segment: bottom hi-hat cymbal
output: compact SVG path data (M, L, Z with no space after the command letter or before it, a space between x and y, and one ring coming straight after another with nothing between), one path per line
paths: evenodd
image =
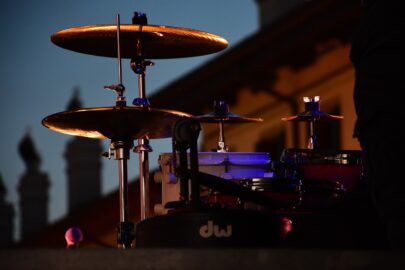
M62 112L50 115L42 120L42 124L49 129L65 134L92 138L109 139L164 138L171 137L171 133L173 124L182 117L193 117L189 114L177 111L149 108L151 107L127 107L105 107L87 108Z

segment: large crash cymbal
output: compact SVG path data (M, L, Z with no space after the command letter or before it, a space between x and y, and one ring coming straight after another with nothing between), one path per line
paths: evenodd
M191 29L165 26L147 25L123 24L120 28L121 58L132 58L137 55L137 40L141 38L143 57L147 59L153 59L174 58L195 56L208 54L220 51L226 48L228 43L225 39L219 36L205 32ZM77 52L93 55L112 57L117 57L117 25L91 25L66 29L55 33L51 37L51 41L55 44L63 48Z
M343 116L338 116L329 114L325 112L317 111L306 111L293 116L282 118L283 121L296 121L298 122L303 121L301 122L308 121L324 121L339 120L343 119Z
M42 120L42 124L49 129L65 134L92 138L109 139L116 140L127 139L147 138L151 139L156 138L164 138L171 137L172 125L182 117L192 117L191 115L177 111L137 107L98 107L96 108L87 108L56 113L46 117Z
M199 122L206 123L216 123L220 122L239 123L257 122L261 122L264 120L260 118L252 118L246 117L236 114L230 112L224 113L222 113L212 112L207 114L195 117Z

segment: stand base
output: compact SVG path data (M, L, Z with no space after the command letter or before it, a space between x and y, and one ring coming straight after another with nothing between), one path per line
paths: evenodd
M120 222L117 226L117 243L118 247L123 249L127 249L132 247L132 243L134 239L134 223L130 222Z

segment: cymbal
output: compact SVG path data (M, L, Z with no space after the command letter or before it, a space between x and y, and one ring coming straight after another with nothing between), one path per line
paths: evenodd
M192 117L191 115L177 111L147 108L141 107L99 107L95 108L86 108L61 112L48 116L42 120L42 124L49 129L65 134L92 138L109 139L121 139L160 138L171 137L172 125L182 117Z
M219 36L205 32L191 29L165 26L150 25L121 24L120 28L121 58L132 58L137 55L137 39L141 37L143 57L149 59L155 59L174 58L195 56L208 54L220 51L226 48L228 43L225 39ZM51 36L51 41L55 44L63 48L77 52L98 56L117 57L117 25L96 25L84 26L66 29L55 33Z
M312 111L306 111L293 116L282 118L283 121L324 121L339 120L343 119L343 116L330 115L328 113L315 110L314 111L310 110Z
M223 113L212 112L207 114L195 117L199 122L206 123L217 123L223 121L223 122L236 123L260 122L263 122L263 119L259 118L251 118L238 115L230 112L224 113Z

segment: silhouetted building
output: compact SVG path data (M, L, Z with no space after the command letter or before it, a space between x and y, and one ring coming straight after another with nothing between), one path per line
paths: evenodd
M101 162L102 146L100 141L96 139L92 139L81 137L73 137L68 143L64 155L64 157L67 163L66 171L68 184L68 213L70 214L78 207L95 200L99 199L101 195L101 174L102 164ZM73 110L81 108L82 104L79 97L79 89L76 88L67 108L69 110Z
M35 148L34 144L29 133L27 133L21 141L19 145L19 153L26 166L26 171L20 179L18 190L20 197L21 238L23 239L33 233L38 231L47 226L48 218L48 191L50 184L47 174L40 171L40 167L41 159Z
M0 247L7 247L12 245L13 243L13 226L14 210L12 204L6 202L5 199L7 191L3 183L3 179L0 173Z

